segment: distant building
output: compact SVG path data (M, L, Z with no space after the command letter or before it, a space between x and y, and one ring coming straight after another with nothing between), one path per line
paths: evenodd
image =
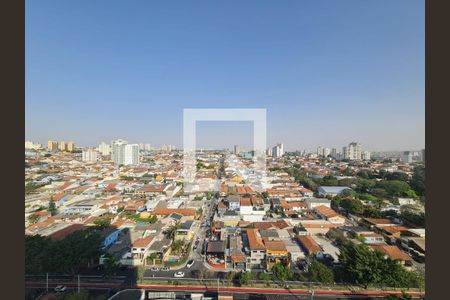
M111 154L111 147L110 145L103 142L101 143L100 143L98 147L98 151L99 151L101 155L106 156Z
M139 163L139 145L137 144L128 144L124 146L124 156L123 165L138 165Z
M362 160L370 160L371 158L371 153L368 151L363 151L362 154Z
M66 142L62 141L61 140L58 144L58 149L61 151L65 151L66 149Z
M37 143L33 143L32 141L25 141L25 149L30 149L34 150L41 149L42 147L42 145Z
M360 144L356 142L351 142L347 147L343 147L343 155L344 159L353 160L361 160L362 158L362 151L361 144Z
M275 157L282 157L284 154L284 145L282 144L277 144L277 145L273 147L272 152L272 156Z
M74 142L70 141L66 143L66 149L64 150L69 151L71 152L75 150L75 146Z
M57 141L53 141L49 140L47 146L48 150L51 151L57 151L58 149L58 143Z
M125 154L125 145L129 144L128 143L128 142L124 140L119 139L112 142L112 159L115 165L122 165L124 164Z
M401 155L401 161L408 163L412 163L413 161L413 152L411 151L404 151Z
M237 155L240 153L240 147L238 145L234 145L234 154Z
M86 162L94 162L98 160L98 152L93 149L82 150L82 160Z

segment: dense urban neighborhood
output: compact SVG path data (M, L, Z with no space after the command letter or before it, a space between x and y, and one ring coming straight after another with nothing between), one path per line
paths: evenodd
M248 287L259 286L263 288L292 286L303 283L313 283L320 287L347 285L357 286L364 290L385 288L420 291L424 289L425 253L425 178L424 150L401 152L398 157L374 156L355 141L341 150L318 147L316 151L285 152L281 143L267 150L265 177L258 190L248 184L249 171L242 171L242 166L252 167L254 151L242 151L238 145L232 150L197 150L197 177L203 182L220 182L216 191L203 184L183 186L183 152L170 145L156 149L147 144L131 144L123 140L102 143L96 148L76 147L73 142L49 141L46 149L32 142L25 142L25 235L27 280L42 279L55 276L69 276L76 282L77 276L97 276L105 282L119 278L128 284L166 283L193 285L210 280L216 285Z

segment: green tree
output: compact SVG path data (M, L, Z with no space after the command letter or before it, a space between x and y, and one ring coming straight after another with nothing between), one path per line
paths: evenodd
M408 193L411 189L408 183L404 181L394 180L390 180L386 181L381 181L376 184L376 187L380 188L385 190L389 196L393 197L395 196L399 197L408 195Z
M330 284L334 282L334 275L331 269L330 269L325 265L322 263L315 260L314 259L308 270L308 277L309 277L311 281L323 283L328 284Z
M57 210L56 205L54 201L49 201L48 206L48 211L50 212L51 216L54 216L57 212Z
M28 216L28 220L29 224L36 224L38 221L40 217L35 213L32 214Z
M358 215L362 214L364 209L363 205L361 201L357 199L356 199L345 198L340 201L340 206L348 212L352 214L354 214Z
M273 276L275 280L279 280L279 281L283 282L293 277L293 273L292 273L291 269L281 264L276 264L272 267L271 271L273 272Z
M104 257L104 266L106 276L115 275L119 269L120 265L120 263L114 256L109 253L105 253L103 257Z
M407 174L402 172L393 172L391 173L387 173L386 175L386 179L389 180L395 180L407 182L409 181L409 178Z
M94 224L100 228L105 228L109 226L110 226L111 222L111 218L97 218L94 222Z
M416 194L420 196L424 196L425 194L425 167L422 165L420 165L415 167L414 166L412 178L411 179L410 184L412 188L416 193Z
M339 261L342 265L343 270L348 281L363 285L365 289L371 284L397 288L404 287L418 287L421 281L419 275L413 272L409 272L401 265L396 261L389 258L385 258L384 254L377 251L371 251L367 245L363 244L355 244L350 241L345 241L340 247Z
M171 245L171 248L174 253L178 253L179 254L183 248L184 244L182 240L175 240L177 241L173 241Z
M241 272L239 276L239 282L241 286L244 286L249 284L252 279L252 275L251 272Z
M263 272L258 274L260 275L258 276L260 280L263 280L266 284L267 285L268 285L271 279L271 276L268 274Z
M170 226L166 233L166 236L170 239L174 240L176 233L177 230L181 228L181 226L179 222L176 222L174 225Z

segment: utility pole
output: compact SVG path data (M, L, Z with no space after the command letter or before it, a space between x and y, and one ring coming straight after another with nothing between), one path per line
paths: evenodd
M48 288L49 282L48 273L46 273L46 290L48 293Z
M78 273L78 293L80 293L80 276Z

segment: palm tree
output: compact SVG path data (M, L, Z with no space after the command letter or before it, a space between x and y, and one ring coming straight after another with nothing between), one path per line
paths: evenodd
M171 248L175 253L180 253L181 249L183 248L184 244L182 240L177 240L172 243Z
M174 225L170 226L166 233L167 237L170 239L174 240L176 233L177 230L181 228L181 226L179 222L176 222Z

